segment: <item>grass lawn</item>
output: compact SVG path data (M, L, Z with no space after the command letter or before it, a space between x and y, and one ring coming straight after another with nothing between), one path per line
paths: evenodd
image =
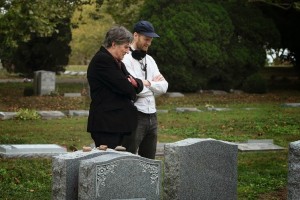
M245 141L249 139L273 139L274 143L288 149L289 143L300 139L300 108L293 108L283 107L282 104L288 102L300 102L300 91L274 91L267 94L231 94L223 95L201 94L187 94L182 98L170 98L163 96L157 98L158 109L168 110L169 113L158 113L159 125L159 142L172 142L188 138L211 138L228 141ZM238 199L271 199L286 199L287 168L288 150L270 152L257 152L249 153L239 152L238 159ZM87 117L69 117L64 119L46 120L10 120L0 121L0 144L58 144L66 147L70 151L75 148L80 149L85 145L93 143L86 131ZM51 159L2 159L0 161L0 188L1 194L0 199L51 199ZM26 87L31 87L30 83L0 83L0 111L17 111L21 108L26 108L38 110L59 110L88 109L90 101L88 97L67 98L60 95L43 97L23 96L23 92ZM67 84L59 83L59 93L68 92L81 92L85 86L81 83ZM192 113L179 113L175 111L176 107L196 107L204 112ZM207 105L224 108L230 108L230 110L218 112L207 110Z

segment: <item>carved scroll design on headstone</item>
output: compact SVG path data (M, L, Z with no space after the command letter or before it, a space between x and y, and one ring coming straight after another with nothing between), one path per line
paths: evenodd
M106 186L105 182L107 174L112 173L110 174L114 174L115 173L114 169L117 165L118 166L116 162L112 162L112 163L105 165L98 165L96 168L96 191L97 197L99 197L99 190L101 186Z
M142 172L148 172L150 173L150 177L151 183L152 184L156 183L157 184L156 193L157 195L159 192L159 179L158 181L159 175L159 169L158 165L153 164L141 161L140 160L139 164L143 169L142 168Z

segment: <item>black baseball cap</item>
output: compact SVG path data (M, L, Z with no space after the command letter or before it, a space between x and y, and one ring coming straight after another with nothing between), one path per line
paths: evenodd
M154 27L153 26L150 22L146 21L141 21L137 22L134 26L134 27L133 31L149 37L156 38L154 37L159 37L159 35L155 33Z

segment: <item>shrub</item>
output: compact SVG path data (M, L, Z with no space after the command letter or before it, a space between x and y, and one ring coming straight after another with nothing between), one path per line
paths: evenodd
M245 92L252 93L260 93L258 94L266 93L267 91L267 83L265 79L259 74L255 73L257 74L253 74L246 78L246 79L243 84L242 88Z
M39 119L41 118L39 114L38 114L36 110L24 109L20 109L17 113L15 119L24 120L34 120Z

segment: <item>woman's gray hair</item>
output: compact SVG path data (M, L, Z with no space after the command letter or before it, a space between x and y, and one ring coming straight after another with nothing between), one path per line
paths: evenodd
M104 47L107 48L111 47L113 42L114 42L118 45L124 44L127 43L131 43L133 39L133 37L132 33L125 28L126 27L120 26L115 26L111 28L106 34L103 44Z

